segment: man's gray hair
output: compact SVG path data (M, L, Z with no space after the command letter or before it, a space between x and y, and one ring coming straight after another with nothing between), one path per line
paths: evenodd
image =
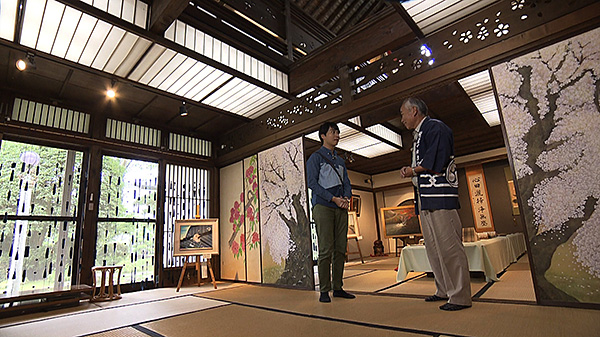
M418 98L414 97L410 97L406 99L405 99L402 105L403 106L405 106L410 109L412 107L416 107L419 112L423 115L427 116L428 114L428 108L424 101Z

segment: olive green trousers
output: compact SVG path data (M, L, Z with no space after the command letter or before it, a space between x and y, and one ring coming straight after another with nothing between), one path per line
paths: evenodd
M348 213L347 209L337 208L332 208L318 204L313 209L313 217L315 221L317 230L319 254L318 261L318 271L320 290L322 292L327 292L331 290L333 285L333 290L341 290L343 284L342 280L343 276L347 244L348 218Z

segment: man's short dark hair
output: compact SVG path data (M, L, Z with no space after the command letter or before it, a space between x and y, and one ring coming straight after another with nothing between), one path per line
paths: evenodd
M322 139L321 135L326 135L326 134L329 130L331 128L334 130L339 132L340 131L339 128L336 123L332 122L326 122L320 126L319 131L319 138L322 144L323 142L323 137Z
M417 109L422 115L427 116L428 114L428 108L424 101L418 98L414 97L410 97L406 99L405 99L402 105L402 106L406 106L407 108L416 107Z

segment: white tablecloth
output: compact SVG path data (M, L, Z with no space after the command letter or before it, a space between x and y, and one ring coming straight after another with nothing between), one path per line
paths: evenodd
M521 232L479 241L464 243L465 251L468 259L470 271L477 271L484 272L487 281L498 281L497 274L504 270L512 263L517 261L518 257L522 255L526 249L524 236ZM432 271L426 255L425 245L410 245L402 249L398 267L397 280L399 282L405 279L409 271L429 272Z

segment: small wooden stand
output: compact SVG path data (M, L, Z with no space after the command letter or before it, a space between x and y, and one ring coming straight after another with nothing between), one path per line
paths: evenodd
M356 243L358 251L349 251L349 245L347 245L346 257L346 261L348 261L348 256L351 254L359 254L362 264L364 264L364 261L360 247L359 240L362 239L362 236L357 236L359 237L355 237L352 239L356 240ZM351 238L347 239L350 240Z
M121 265L117 265L113 266L96 266L92 267L93 278L93 290L92 297L89 301L107 301L111 300L120 299L121 297L120 279L123 266ZM98 294L96 294L96 289L97 285L96 283L97 273L101 273L101 282ZM117 282L117 290L115 294L114 287L114 275L115 271L118 271ZM108 283L105 282L108 280Z
M182 268L182 270L176 291L177 292L179 291L183 282L184 277L186 269L193 266L195 267L197 274L198 282L198 286L203 285L201 274L201 266L200 257L203 255L196 255L196 262L187 262L191 256L185 256L184 261L184 265ZM209 272L209 276L215 289L217 289L217 287L214 275L211 264L211 257L210 254L207 258L207 264Z

